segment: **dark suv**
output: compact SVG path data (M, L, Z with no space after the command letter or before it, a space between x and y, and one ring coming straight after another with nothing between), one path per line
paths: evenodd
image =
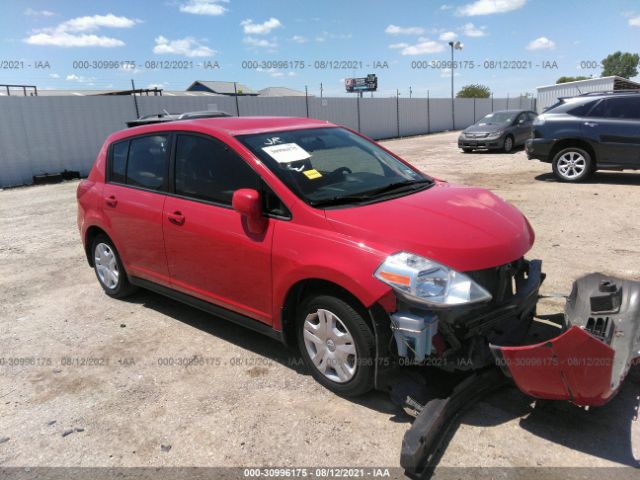
M559 180L567 182L579 182L598 169L609 170L640 169L640 91L620 91L616 92L594 92L570 98L562 98L534 121L532 138L528 140L525 145L528 158L552 163L553 172Z

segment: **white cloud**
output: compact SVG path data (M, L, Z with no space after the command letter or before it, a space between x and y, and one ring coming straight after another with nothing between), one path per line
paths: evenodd
M421 27L401 27L396 25L390 24L385 28L385 33L392 35L421 35L425 33L425 29Z
M499 13L504 13L522 8L525 4L527 0L476 0L475 2L464 5L457 9L457 14L465 16L470 16L487 15Z
M185 3L180 4L179 9L181 12L199 15L205 15L216 16L223 15L228 9L219 3L227 3L229 0L189 0Z
M454 32L450 31L442 33L439 37L439 40L447 42L452 41L456 39L458 35Z
M445 11L453 9L453 6L448 4L444 4L440 6L440 10L443 11Z
M36 10L32 8L27 8L24 12L25 15L30 16L43 16L47 17L56 15L54 12L46 10Z
M182 55L188 57L205 57L214 56L217 52L209 47L202 44L192 37L186 37L182 39L170 40L163 36L158 36L155 40L155 45L153 49L153 53L158 54L169 54Z
M50 77L55 79L60 78L60 75L56 73L53 73L49 74L49 78Z
M98 15L78 17L65 21L54 27L44 28L33 31L32 35L22 40L27 43L34 45L68 47L114 47L126 45L122 40L110 37L97 35L88 32L95 32L101 28L131 28L141 21L111 14L106 15Z
M38 33L30 36L23 40L28 44L44 46L73 47L104 47L108 48L112 47L125 46L124 42L118 39L109 37L93 35L76 35L65 33Z
M244 33L250 35L255 34L260 35L264 35L268 34L273 30L282 26L281 22L276 18L272 17L262 23L254 23L252 19L243 20L240 24L243 28Z
M420 38L418 43L413 45L407 45L400 47L396 46L391 48L401 48L401 55L406 56L422 55L426 54L437 53L444 51L444 47L441 43L425 38Z
M529 50L550 49L554 49L556 45L553 41L544 36L536 39L532 41L527 45L526 49Z
M243 38L243 43L244 43L250 46L264 48L276 48L278 44L274 41L270 41L266 39L259 39L251 36L247 36Z
M640 15L638 16L636 16L629 18L628 23L630 26L639 27L640 27Z
M324 42L328 40L338 39L339 40L344 40L351 39L353 35L351 33L345 34L337 34L326 31L324 31L314 39L318 42Z
M304 43L308 42L308 39L306 37L298 35L294 35L291 39L293 41L297 43Z
M478 28L472 23L467 23L462 27L462 31L464 35L471 37L481 37L485 36L484 27Z
M87 83L91 84L92 81L95 80L93 77L89 77L79 76L75 74L71 74L66 76L66 80L69 81L74 81L80 83Z
M400 43L389 44L389 48L394 49L401 49L406 48L410 45L407 43L402 42Z

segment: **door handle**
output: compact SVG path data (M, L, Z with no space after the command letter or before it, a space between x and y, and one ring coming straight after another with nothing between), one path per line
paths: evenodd
M180 211L175 211L175 212L168 214L168 220L172 223L179 226L184 224L185 222L185 218Z
M585 122L584 121L584 125L590 127L594 127L598 126L598 123L592 122L587 122L589 121Z
M107 206L112 207L116 207L118 202L115 196L113 195L111 195L105 199L105 202Z

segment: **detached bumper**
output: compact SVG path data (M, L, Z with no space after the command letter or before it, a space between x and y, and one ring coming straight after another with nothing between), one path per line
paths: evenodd
M566 400L581 406L599 406L609 401L617 392L634 360L640 357L640 282L618 279L600 274L591 274L576 280L566 307L566 318L568 329L561 334L544 342L525 346L491 346L492 352L503 370L525 394L538 398L556 400Z

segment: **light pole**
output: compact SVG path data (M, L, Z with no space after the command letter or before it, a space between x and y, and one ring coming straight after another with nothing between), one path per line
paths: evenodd
M451 48L451 98L452 120L452 129L455 130L455 109L454 104L455 100L454 85L454 72L455 74L454 65L454 50L463 50L463 44L459 41L454 42L450 41L448 43Z

